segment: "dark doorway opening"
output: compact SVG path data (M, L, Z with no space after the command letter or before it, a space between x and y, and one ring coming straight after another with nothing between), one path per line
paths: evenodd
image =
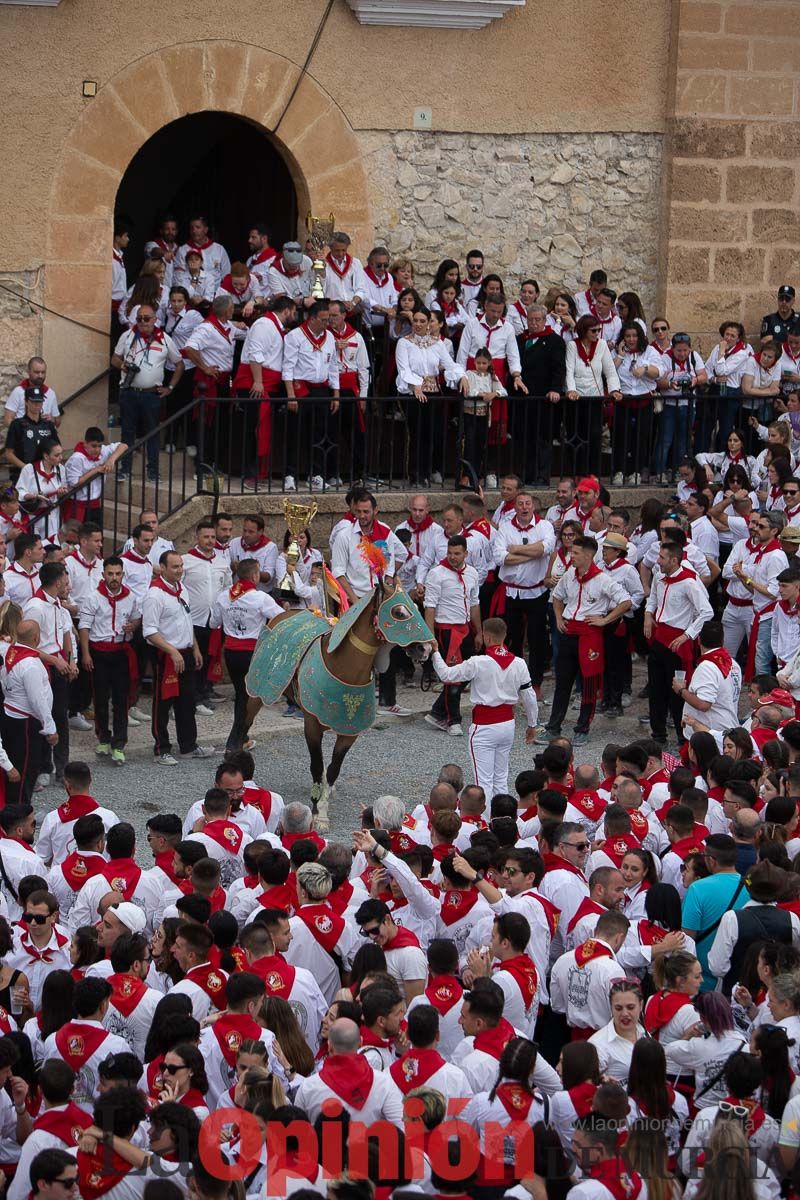
M203 112L183 117L162 128L146 142L129 164L117 192L116 215L129 223L133 231L125 257L130 281L134 281L144 257L144 245L156 232L159 219L167 212L174 214L179 221L179 242L187 239L189 218L199 212L208 215L212 237L224 245L233 261L248 257L247 233L254 222L264 222L269 226L273 246L297 236L298 206L295 185L280 153L264 132L245 118L219 112Z

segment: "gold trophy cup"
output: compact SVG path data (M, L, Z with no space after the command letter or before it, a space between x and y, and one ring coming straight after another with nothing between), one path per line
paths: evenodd
M324 250L329 244L335 228L335 220L332 212L328 218L315 218L309 211L306 221L309 237L314 253L312 268L314 275L314 281L311 294L315 300L324 299L324 289L323 282L325 267L323 256Z
M285 499L283 504L286 523L291 535L291 541L285 553L286 564L296 565L301 556L301 551L297 540L300 534L309 528L318 510L318 506L316 502L305 504L295 502ZM288 570L278 587L279 594L288 597L294 595L294 586L292 574Z

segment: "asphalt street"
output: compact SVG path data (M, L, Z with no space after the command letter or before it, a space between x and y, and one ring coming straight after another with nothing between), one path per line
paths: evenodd
M399 687L398 703L415 711L407 718L378 717L376 725L358 739L346 758L330 811L330 837L349 841L350 832L358 826L361 809L383 793L399 794L409 810L426 797L443 763L460 763L468 780L472 779L467 736L469 705L462 701L465 737L455 738L438 731L422 721L435 697L417 687ZM145 837L145 820L155 812L176 812L181 816L213 783L214 769L220 760L232 717L231 689L224 685L218 690L227 697L211 717L198 717L199 741L220 750L220 756L205 760L180 760L178 767L155 766L148 724L131 729L125 767L114 767L94 756L95 734L71 731L70 757L88 760L94 773L93 794L98 802L114 810L121 820L130 821L137 831L137 858L142 866L153 865ZM285 801L309 801L310 779L302 722L283 717L283 704L263 709L254 726L257 783L283 795ZM628 742L649 732L636 718L646 712L646 701L635 700L622 718L595 717L589 743L576 751L576 761L599 763L602 747L609 741ZM518 708L517 735L511 759L510 786L517 772L531 767L537 747L525 746L523 713ZM33 801L39 818L63 801L60 787L51 786L36 794ZM642 663L634 662L634 696L646 680ZM547 677L544 686L545 701L552 695L552 678ZM333 734L325 736L326 757L331 752ZM571 713L563 731L569 734L576 713ZM540 715L543 724L550 713L546 705Z

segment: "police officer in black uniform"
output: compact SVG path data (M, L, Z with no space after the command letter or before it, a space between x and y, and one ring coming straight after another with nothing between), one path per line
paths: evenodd
M8 427L5 458L10 467L9 471L11 482L15 484L23 466L36 460L40 443L47 439L60 440L54 424L50 421L42 418L42 408L45 398L45 388L37 386L31 386L25 390L25 411L23 416L14 419Z
M777 311L766 315L762 321L760 334L761 338L771 337L778 344L785 342L788 328L798 317L793 307L793 302L795 298L795 288L787 284L780 287L778 291L778 306Z

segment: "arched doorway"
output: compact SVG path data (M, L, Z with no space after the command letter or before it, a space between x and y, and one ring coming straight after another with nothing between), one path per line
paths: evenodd
M165 125L140 148L127 167L117 193L115 212L132 226L131 242L125 257L130 276L139 269L146 241L154 234L160 216L169 211L178 219L181 239L186 238L189 218L199 212L207 214L214 238L227 248L232 261L248 257L247 234L254 221L267 223L275 246L298 235L298 203L295 185L282 155L265 132L251 121L229 113L205 111L191 114Z

